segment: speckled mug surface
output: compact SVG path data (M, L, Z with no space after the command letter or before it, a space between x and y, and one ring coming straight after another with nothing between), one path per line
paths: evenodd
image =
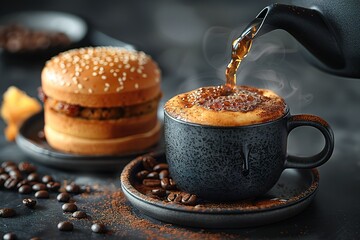
M170 172L179 189L199 196L205 199L219 201L234 201L259 196L267 192L277 181L285 168L313 168L321 165L329 159L333 151L334 143L333 133L327 122L319 117L311 115L290 115L289 111L282 117L273 121L254 125L230 127L200 125L176 119L171 116L165 111L164 127L165 133L165 150ZM287 154L287 138L291 130L300 126L309 126L314 127L322 133L325 139L325 145L321 152L313 156L307 157L292 156Z

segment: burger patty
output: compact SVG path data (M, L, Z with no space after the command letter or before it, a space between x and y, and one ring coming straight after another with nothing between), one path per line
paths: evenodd
M77 117L92 120L108 120L124 118L134 117L146 114L154 111L157 109L159 97L150 101L140 104L128 106L121 107L101 108L84 107L77 105L70 104L65 102L59 101L47 96L46 97L43 92L38 94L43 102L47 104L51 109L59 113L64 114L70 117Z

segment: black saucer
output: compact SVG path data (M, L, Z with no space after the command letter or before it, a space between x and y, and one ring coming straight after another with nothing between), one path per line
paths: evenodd
M163 142L162 138L157 145L143 151L135 152L119 155L80 155L65 153L54 149L50 147L44 138L39 137L39 132L43 130L44 124L44 114L43 111L34 115L25 121L19 131L16 141L17 145L28 155L35 161L48 166L63 169L80 171L78 170L91 171L116 171L122 169L130 161L140 154L143 154L147 152L160 151L163 149Z
M263 225L283 220L287 218L295 216L305 209L311 202L315 196L318 187L319 179L319 174L316 169L308 170L286 169L277 183L267 194L257 199L231 203L219 203L203 202L195 206L188 206L166 202L144 194L141 183L136 179L135 174L142 169L141 159L138 158L129 163L124 169L121 175L121 184L123 192L132 205L140 210L144 214L164 222L191 227L212 228L236 228ZM166 162L164 154L155 154L154 157L160 162Z

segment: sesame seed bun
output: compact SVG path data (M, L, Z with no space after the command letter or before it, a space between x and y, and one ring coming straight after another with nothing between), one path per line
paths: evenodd
M47 62L45 67L42 72L42 89L46 95L55 99L69 103L89 107L113 107L131 105L148 101L157 97L160 93L160 71L156 63L146 53L111 47L97 47L95 48L86 48L76 49L61 53Z
M61 151L79 154L94 155L117 154L143 150L155 144L160 138L160 126L157 117L157 108L161 96L160 81L160 71L157 65L149 56L142 52L135 51L112 47L100 47L92 48L86 48L76 49L61 53L47 62L42 72L42 90L44 94L45 130L45 136L50 146Z

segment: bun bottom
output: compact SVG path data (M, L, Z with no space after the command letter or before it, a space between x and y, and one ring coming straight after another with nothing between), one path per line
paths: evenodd
M158 121L154 128L149 131L145 133L119 138L105 139L91 139L81 138L62 133L55 130L47 125L44 126L44 130L47 141L51 147L58 150L71 153L85 155L114 155L124 153L129 153L143 150L150 147L154 145L159 141L161 133L161 125L159 121Z

